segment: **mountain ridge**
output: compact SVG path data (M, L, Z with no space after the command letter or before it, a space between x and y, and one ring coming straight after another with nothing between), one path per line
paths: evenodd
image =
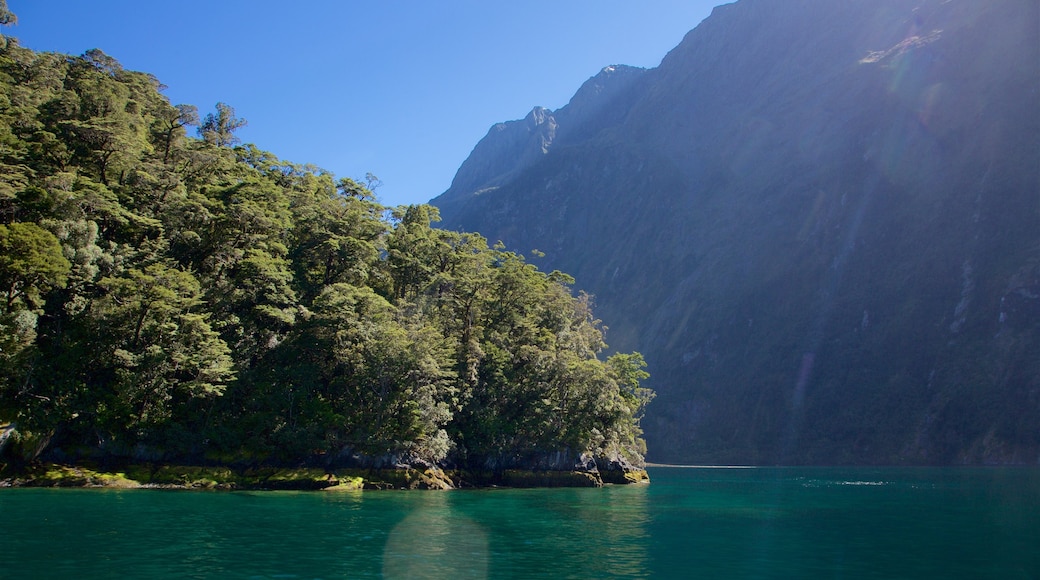
M620 350L639 350L648 357L659 397L644 421L652 461L751 463L1034 463L1040 459L1040 329L1031 313L1040 308L1040 131L1037 5L1020 0L979 3L939 0L854 2L744 0L717 8L653 69L647 70L578 128L559 121L553 146L479 196L455 186L431 202L441 208L443 227L475 231L519 250L538 248L547 267L569 271L596 298L599 313L612 323L608 341ZM563 140L565 131L583 138Z
M647 70L625 65L610 65L582 84L568 104L555 111L539 106L534 107L524 119L498 123L492 126L457 172L449 191L483 191L507 180L537 161L540 156L546 154L559 138L564 142L579 140L568 130L575 126L579 128L602 112L611 101L623 95L626 89ZM566 126L558 137L557 133L561 120ZM489 177L488 172L497 174Z

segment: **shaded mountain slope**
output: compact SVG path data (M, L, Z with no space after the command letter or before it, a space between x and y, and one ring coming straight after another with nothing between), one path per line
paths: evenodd
M1040 45L1038 5L1028 0L969 1L963 0L745 0L718 8L654 69L634 74L591 106L578 97L558 112L535 109L553 139L508 143L493 129L475 149L449 190L431 202L441 208L444 227L476 231L522 251L535 248L546 253L539 266L567 270L597 299L598 313L611 323L610 346L645 353L659 397L644 419L652 460L683 462L790 463L1036 463L1040 457Z

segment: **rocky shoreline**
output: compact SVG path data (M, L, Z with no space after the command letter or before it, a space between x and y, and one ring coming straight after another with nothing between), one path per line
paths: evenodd
M650 483L645 469L628 466L620 470L526 470L522 469L490 470L446 470L435 467L417 468L404 467L388 468L351 468L328 470L320 468L285 468L261 467L240 469L222 466L204 466L133 464L114 469L91 465L44 463L0 473L0 487L53 487L78 488L233 490L262 490L339 491L406 489L442 490L497 487L516 488L593 487L613 484L631 484Z

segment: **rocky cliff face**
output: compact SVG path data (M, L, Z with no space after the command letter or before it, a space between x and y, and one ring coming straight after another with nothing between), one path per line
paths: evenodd
M631 87L646 71L640 68L619 65L605 67L602 71L582 85L569 104L555 112L536 106L524 119L495 124L477 145L458 171L449 190L439 198L442 204L449 203L454 199L464 204L470 196L478 195L515 179L520 172L538 163L558 141L563 143L579 141L588 136L587 132L601 126L615 123L627 110L625 103Z
M448 191L431 203L441 207L444 226L479 232L518 251L543 250L539 267L564 269L597 298L597 312L609 325L611 346L645 353L659 395L644 421L653 461L763 463L1037 463L1040 459L1040 96L1040 11L1035 0L742 0L718 8L652 71L611 66L585 84L568 106L555 113L536 108L527 119L497 126L478 144Z

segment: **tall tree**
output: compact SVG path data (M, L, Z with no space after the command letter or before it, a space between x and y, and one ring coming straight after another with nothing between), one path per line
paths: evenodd
M247 125L247 120L235 117L235 110L231 106L219 101L216 105L216 113L207 114L198 129L199 134L206 142L222 147L229 147L242 141L234 133L238 129Z
M193 105L180 104L173 107L168 107L158 116L156 132L163 147L163 163L169 163L171 150L176 139L184 135L184 128L188 126L196 126L200 124L198 109Z

